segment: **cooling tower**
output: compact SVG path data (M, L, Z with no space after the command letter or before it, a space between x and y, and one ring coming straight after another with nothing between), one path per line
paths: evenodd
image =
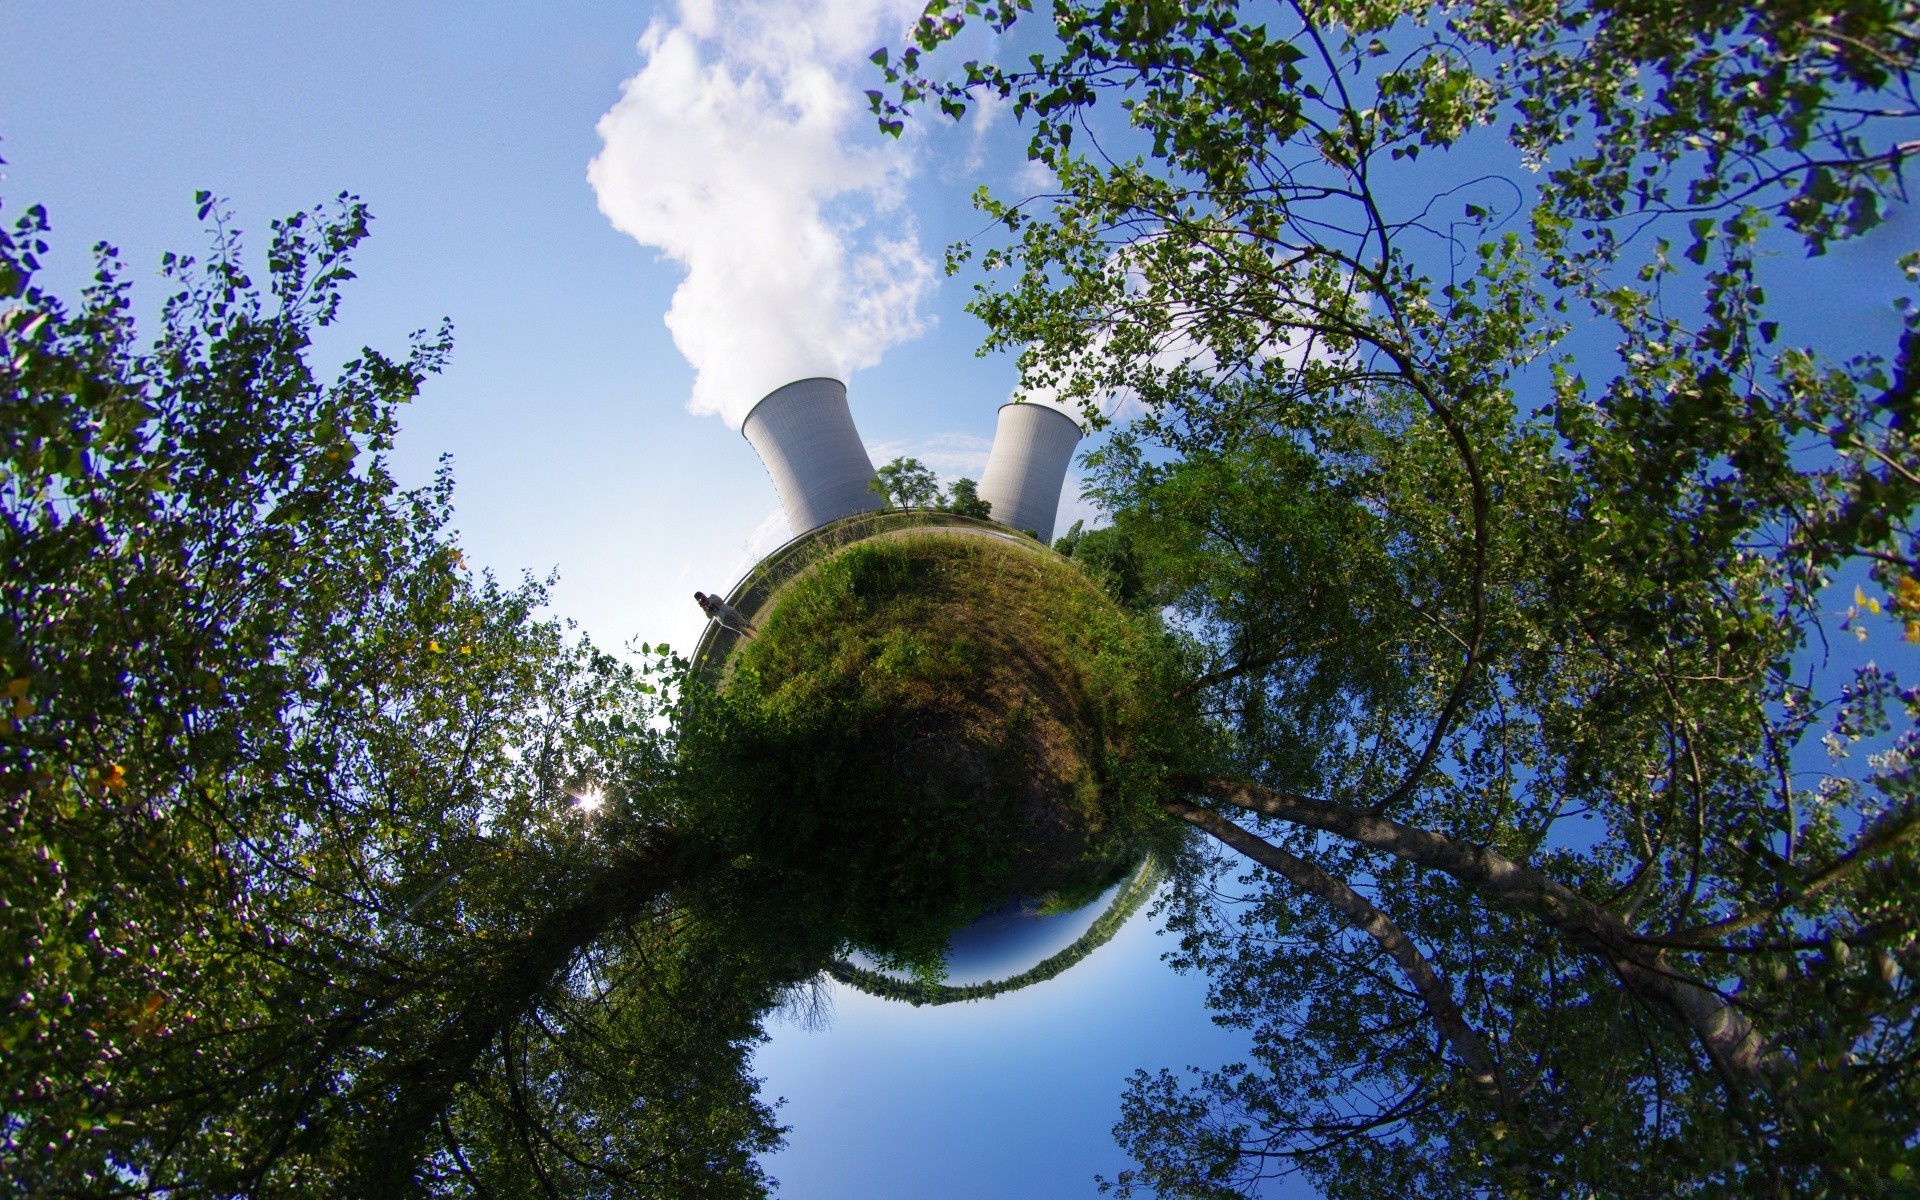
M1082 435L1078 423L1056 409L1031 403L1010 403L1000 408L996 436L977 493L991 504L991 518L1018 529L1032 531L1043 541L1051 541L1060 495L1075 446Z
M826 378L809 378L790 383L766 395L747 415L741 431L757 452L776 488L792 533L796 536L840 517L878 507L878 498L867 489L875 473L852 420L843 382Z

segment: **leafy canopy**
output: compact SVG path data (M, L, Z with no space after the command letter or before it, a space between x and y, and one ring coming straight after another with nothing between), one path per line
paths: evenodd
M1095 489L1156 603L1172 605L1211 662L1195 681L1231 749L1196 761L1171 810L1262 863L1238 885L1190 877L1174 903L1184 963L1209 970L1221 1018L1255 1031L1249 1062L1195 1078L1137 1077L1116 1131L1141 1164L1114 1186L1196 1196L1238 1195L1297 1168L1333 1196L1748 1189L1859 1195L1913 1174L1915 947L1915 692L1896 681L1920 594L1912 295L1878 326L1793 325L1778 301L1789 259L1870 235L1897 201L1916 118L1912 13L1897 3L1111 3L1056 0L1036 31L1029 3L935 2L904 51L875 55L889 87L869 94L884 130L931 102L956 118L986 95L1009 101L1055 184L1038 197L979 196L999 234L953 249L952 267L978 263L986 348L1018 351L1024 384L1088 402L1121 395L1141 414L1091 457ZM937 70L944 46L974 20L1031 54ZM1878 663L1831 650L1841 633L1868 637ZM1861 584L1848 614L1832 616L1834 580Z
M103 246L94 283L71 309L37 284L47 218L32 208L0 240L0 663L8 707L0 732L0 991L0 1190L10 1195L257 1195L590 1192L614 1186L745 1197L764 1189L754 1157L779 1135L744 1066L785 977L684 912L724 903L701 870L716 853L674 827L679 796L662 700L682 669L664 650L628 665L598 652L541 615L544 589L470 574L448 528L451 478L403 490L386 469L398 412L448 352L444 328L395 358L368 349L326 381L308 363L314 329L333 320L368 213L354 198L276 223L257 288L226 215L203 195L214 247L206 260L168 256L157 336L141 339L121 266ZM694 1025L664 1018L688 1005L709 1015ZM591 819L568 796L605 795Z
M141 340L119 263L102 247L95 283L71 310L37 284L46 216L32 209L0 241L0 607L0 823L0 984L0 1177L5 1195L764 1195L771 1184L755 1160L782 1137L747 1065L769 1010L809 1004L822 969L856 946L936 980L948 933L1012 892L1096 892L1160 836L1140 764L1166 758L1159 707L1175 664L1158 632L1045 549L984 533L953 543L859 545L797 582L716 695L663 646L616 660L541 614L546 589L469 573L450 529L451 477L404 490L386 467L400 407L447 355L445 329L395 359L368 349L327 381L309 366L314 331L333 320L369 217L354 198L276 224L260 289L224 212L203 196L214 248L206 262L171 256L157 337Z

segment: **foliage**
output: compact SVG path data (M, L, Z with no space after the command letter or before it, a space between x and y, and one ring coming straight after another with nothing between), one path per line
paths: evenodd
M1133 547L1131 535L1112 527L1085 531L1083 521L1076 520L1072 527L1054 542L1054 549L1077 562L1116 600L1127 607L1144 610L1156 608L1168 598L1149 589L1141 571L1141 562Z
M204 195L215 247L206 262L169 256L158 337L142 342L120 266L103 246L94 283L71 310L36 284L47 221L33 208L0 243L0 651L11 709L0 735L0 925L6 1005L0 1016L0 1191L10 1195L523 1193L534 1179L587 1191L620 1185L707 1195L758 1195L763 1180L751 1157L779 1136L744 1067L758 1012L779 986L768 969L733 966L730 981L664 898L716 855L673 828L678 793L659 700L681 669L664 651L637 666L618 663L537 616L544 590L468 574L447 528L450 479L401 490L385 468L397 412L447 352L444 329L397 359L365 350L329 383L307 364L314 329L333 320L368 214L353 198L275 225L264 293L249 280L237 235ZM662 1005L704 1002L716 1019L693 1029L660 1021ZM592 787L607 799L591 820L567 799Z
M1224 906L1215 876L1187 880L1177 910L1185 963L1209 970L1222 1018L1255 1031L1253 1060L1184 1086L1170 1075L1137 1079L1117 1132L1142 1163L1116 1186L1204 1197L1257 1190L1272 1175L1302 1168L1332 1195L1738 1192L1856 1195L1911 1176L1920 1088L1914 1065L1916 693L1880 666L1827 652L1829 585L1870 573L1886 598L1859 591L1846 630L1887 639L1920 599L1915 306L1901 300L1892 343L1858 354L1831 325L1794 329L1778 310L1776 256L1867 235L1897 197L1915 114L1910 6L1867 4L1208 3L1183 6L1055 0L1050 33L1019 66L973 62L942 80L924 60L974 18L1016 37L1027 3L934 3L905 52L877 55L892 88L871 94L884 129L930 100L955 117L987 93L1031 123L1029 153L1057 182L1047 197L980 199L1004 238L950 256L985 269L973 310L989 325L988 348L1018 349L1025 385L1080 399L1132 396L1146 414L1095 456L1096 492L1156 594L1213 656L1193 682L1231 745L1193 760L1188 789L1258 837L1248 904ZM1483 1081L1473 1045L1499 1064Z
M944 495L933 472L917 459L909 456L899 456L878 468L868 489L879 496L885 509L932 509L985 519L991 516L991 504L979 498L976 481L964 477L956 479Z
M940 496L940 490L935 474L916 458L900 456L877 468L874 480L869 485L871 490L883 497L889 507L902 508L932 508L937 506Z
M954 480L941 507L958 515L985 519L991 519L991 503L978 496L977 482L969 478L963 477Z
M1084 533L1084 520L1076 520L1066 533L1055 539L1053 547L1056 551L1070 558L1073 556L1074 550Z

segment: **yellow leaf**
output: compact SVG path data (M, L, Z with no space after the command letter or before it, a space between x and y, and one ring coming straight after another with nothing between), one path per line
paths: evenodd
M1920 643L1920 620L1910 619L1905 623L1904 640L1911 643Z
M126 786L126 778L124 768L117 763L108 765L99 775L99 781L102 786L109 789L120 789Z
M459 653L463 655L472 655L472 649L471 645L462 645L459 650Z
M32 698L23 695L14 699L12 709L14 717L21 718L28 716L35 710L35 704Z
M1902 577L1896 581L1894 590L1897 602L1903 607L1920 609L1920 580L1912 577Z
M430 640L428 644L429 651L433 653L438 653L442 652L441 644L436 640Z
M25 696L30 687L30 678L26 677L11 679L4 687L4 693L7 698L16 699Z

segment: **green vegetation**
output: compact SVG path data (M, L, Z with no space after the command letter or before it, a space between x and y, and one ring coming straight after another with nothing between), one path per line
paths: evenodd
M1123 610L1085 576L1052 554L993 534L930 531L888 535L851 545L786 585L762 613L760 634L737 651L722 695L690 723L693 770L768 797L755 869L803 881L810 926L837 930L851 945L936 980L947 938L960 925L1012 896L1099 891L1164 828L1152 798L1173 660L1157 626Z
M884 506L910 509L938 507L940 490L934 474L916 458L901 456L878 467L868 489L879 496Z
M878 467L868 489L879 497L883 509L930 509L983 519L991 518L991 504L978 497L976 481L965 477L956 479L944 496L932 471L914 457L900 456Z
M762 1195L756 1157L780 1137L745 1068L765 1011L853 945L918 976L901 994L933 1001L945 932L1008 895L1083 890L1148 849L1170 861L1180 963L1209 972L1220 1019L1253 1033L1248 1061L1194 1076L1136 1075L1116 1130L1138 1163L1113 1188L1221 1200L1297 1168L1330 1196L1898 1195L1920 1172L1920 692L1894 678L1920 631L1920 304L1904 296L1878 348L1806 344L1768 304L1774 257L1866 235L1898 193L1920 44L1895 4L1057 3L1034 55L930 78L921 62L976 17L1006 30L1027 3L936 3L874 102L889 128L930 96L958 115L987 90L1034 124L1031 153L1058 183L1050 204L983 198L1000 231L975 308L1034 388L1141 405L1091 465L1112 529L1068 532L1061 556L994 534L877 535L892 523L971 524L956 514L880 514L813 531L748 583L772 598L753 642L705 642L699 680L666 654L622 664L536 618L543 592L467 574L446 528L449 483L407 493L384 470L397 412L446 352L443 336L315 378L305 359L314 329L331 321L367 216L355 201L279 224L257 289L221 216L208 261L167 260L175 294L151 343L136 335L116 262L71 309L37 287L41 214L0 238L0 998L0 1178L11 1195ZM1831 634L1888 646L1879 662L1824 655ZM1188 828L1212 838L1212 857L1171 844Z
M211 261L168 260L178 290L151 345L137 337L114 262L73 311L34 285L43 219L36 210L1 239L0 680L9 706L0 727L0 1051L0 1193L360 1196L652 1193L752 1197L766 1184L755 1160L781 1136L746 1067L764 1015L851 946L936 976L947 932L1008 895L1093 888L1168 836L1149 799L1169 645L1059 558L956 514L872 514L796 546L765 577L781 596L718 696L663 650L623 664L535 616L545 592L468 573L447 530L450 479L409 493L385 470L398 410L447 353L443 335L396 359L369 350L327 382L305 362L313 328L331 321L366 214L349 200L276 225L266 295L243 273L238 236L217 216ZM954 530L901 534L933 517Z
M1095 901L1109 889L1137 872L1137 867L1116 863L1113 869L1104 875L1082 874L1063 886L1059 886L1037 897L1025 898L1034 903L1037 914L1044 917L1074 912Z
M368 349L327 381L306 362L314 329L331 321L368 216L353 199L275 225L265 290L252 285L232 225L202 198L215 238L208 260L167 259L172 296L151 342L136 331L119 265L103 249L98 280L72 308L36 286L45 216L33 209L0 238L0 672L8 703L0 747L0 1195L529 1195L542 1185L584 1195L614 1177L644 1192L698 1182L702 1195L751 1197L764 1190L756 1159L779 1135L745 1065L785 975L740 948L725 923L686 915L723 910L726 852L675 824L683 804L661 700L682 667L663 654L621 664L537 617L545 592L469 573L447 528L451 481L401 490L385 469L398 412L447 353L444 332L393 358ZM592 793L605 803L589 817L569 797ZM696 1026L664 1015L698 1009Z
M1054 549L1075 561L1113 597L1127 607L1143 611L1157 610L1153 594L1149 592L1139 556L1134 552L1131 535L1119 528L1084 530L1082 521L1076 520L1066 533L1054 541Z
M948 511L959 515L991 520L991 503L979 497L977 482L962 476L951 485L943 507Z
M727 601L751 617L759 613L782 586L798 575L852 543L884 533L926 528L1004 530L983 519L940 510L922 509L889 509L854 513L801 534L762 559L734 589ZM705 680L719 674L734 650L744 639L716 622L709 624L692 657L693 670Z
M1920 639L1920 261L1883 216L1906 209L1920 51L1912 4L1871 0L1566 2L938 0L901 50L875 55L890 87L869 93L883 130L934 107L956 118L989 97L1026 124L1042 195L980 193L989 230L948 258L981 269L974 304L991 349L1020 355L1024 389L1096 403L1125 395L1138 415L1092 456L1096 500L1114 517L1108 542L1147 606L1171 605L1206 657L1190 682L1228 748L1167 790L1162 806L1218 844L1216 868L1175 882L1182 962L1208 972L1221 1019L1254 1032L1246 1062L1189 1077L1142 1073L1128 1090L1117 1133L1139 1164L1114 1189L1220 1200L1297 1169L1330 1197L1601 1195L1847 1196L1911 1192L1920 1164L1920 708L1911 641ZM948 46L970 22L996 31L994 57L960 64ZM1244 904L1217 900L1249 860L1260 864ZM1800 265L1851 239L1845 265ZM1862 279L1895 304L1864 311Z
M1067 947L1017 975L977 984L954 985L900 977L866 969L842 958L829 962L827 972L835 979L873 995L921 1006L986 1000L1050 980L1079 963L1109 941L1145 903L1168 877L1159 857L1151 855L1127 876L1125 886L1082 935Z

